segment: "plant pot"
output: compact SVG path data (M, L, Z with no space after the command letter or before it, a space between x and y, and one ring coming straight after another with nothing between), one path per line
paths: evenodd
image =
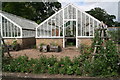
M61 51L61 47L60 46L56 46L50 45L50 51L53 52L60 52Z
M38 48L40 52L48 52L49 50L49 46L47 45L41 45L43 46L39 46Z

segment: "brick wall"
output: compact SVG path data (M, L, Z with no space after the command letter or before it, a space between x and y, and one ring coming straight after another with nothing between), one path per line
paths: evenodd
M90 38L79 38L78 40L79 44L78 47L80 44L84 44L90 46L92 43L92 39Z
M36 39L36 45L37 47L42 43L49 45L51 44L49 43L55 43L62 47L63 47L63 39Z
M22 47L25 48L29 48L35 45L36 45L36 39L34 38L23 38L22 41Z
M42 43L49 45L51 43L55 43L61 46L62 48L63 46L63 39L62 38L58 39L42 39L28 38L25 38L21 39L17 39L17 42L20 44L21 48L28 48L36 44L37 48L39 44L40 45ZM92 43L92 39L90 38L78 38L78 44L79 42L78 47L80 44L91 45ZM11 44L13 40L16 40L14 39L5 39L5 41L7 44Z
M20 39L21 38L17 39L4 39L5 43L7 44L11 44L13 40L17 40L17 42L21 45L19 46L23 49L24 48L28 48L36 44L36 39L34 38L24 38Z
M5 43L8 44L12 44L13 40L17 40L17 41L21 46L22 44L22 39L18 39L12 38L13 39L6 38L8 39L4 39Z

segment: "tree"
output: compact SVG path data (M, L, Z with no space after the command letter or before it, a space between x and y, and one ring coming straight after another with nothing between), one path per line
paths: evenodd
M56 12L54 11L58 11L61 7L61 3L57 2L4 2L2 5L2 10L6 12L10 13L23 17L34 21L38 23L42 22L43 21L50 16Z
M115 21L114 27L115 26L116 27L120 27L120 22Z
M114 26L115 23L114 20L115 19L117 18L113 15L108 14L105 10L98 7L93 9L92 9L89 11L85 11L96 18L101 21L102 21L108 25L109 27Z

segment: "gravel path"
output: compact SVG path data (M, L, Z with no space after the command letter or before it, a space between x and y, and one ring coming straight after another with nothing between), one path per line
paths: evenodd
M77 49L73 47L74 48L66 48L61 51L63 52L48 52L46 53L40 52L36 49L28 49L17 51L12 51L10 52L11 56L15 58L19 56L25 56L25 55L29 57L30 58L38 58L43 55L47 56L48 57L52 56L52 55L57 57L58 58L64 57L67 56L71 58L71 59L75 57L75 56L79 56L80 54L80 53Z

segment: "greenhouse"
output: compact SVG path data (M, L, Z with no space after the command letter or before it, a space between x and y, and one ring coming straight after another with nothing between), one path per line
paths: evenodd
M35 45L36 40L35 39L35 28L38 26L37 23L34 22L18 16L2 11L0 13L0 24L1 28L0 26L1 31L1 35L4 39L7 44L12 44L10 43L14 40L18 40L17 41L21 46L22 48L26 47L30 45L34 45L33 44Z
M91 38L95 37L94 36L94 29L99 26L101 22L84 11L80 9L74 5L73 4L69 4L63 8L44 21L39 25L38 26L37 28L36 26L36 44L37 46L42 43L48 44L53 43L57 44L64 48L65 47L69 46L67 45L73 42L73 45L75 45L77 49L78 48L80 44L85 44L90 45L91 43Z

